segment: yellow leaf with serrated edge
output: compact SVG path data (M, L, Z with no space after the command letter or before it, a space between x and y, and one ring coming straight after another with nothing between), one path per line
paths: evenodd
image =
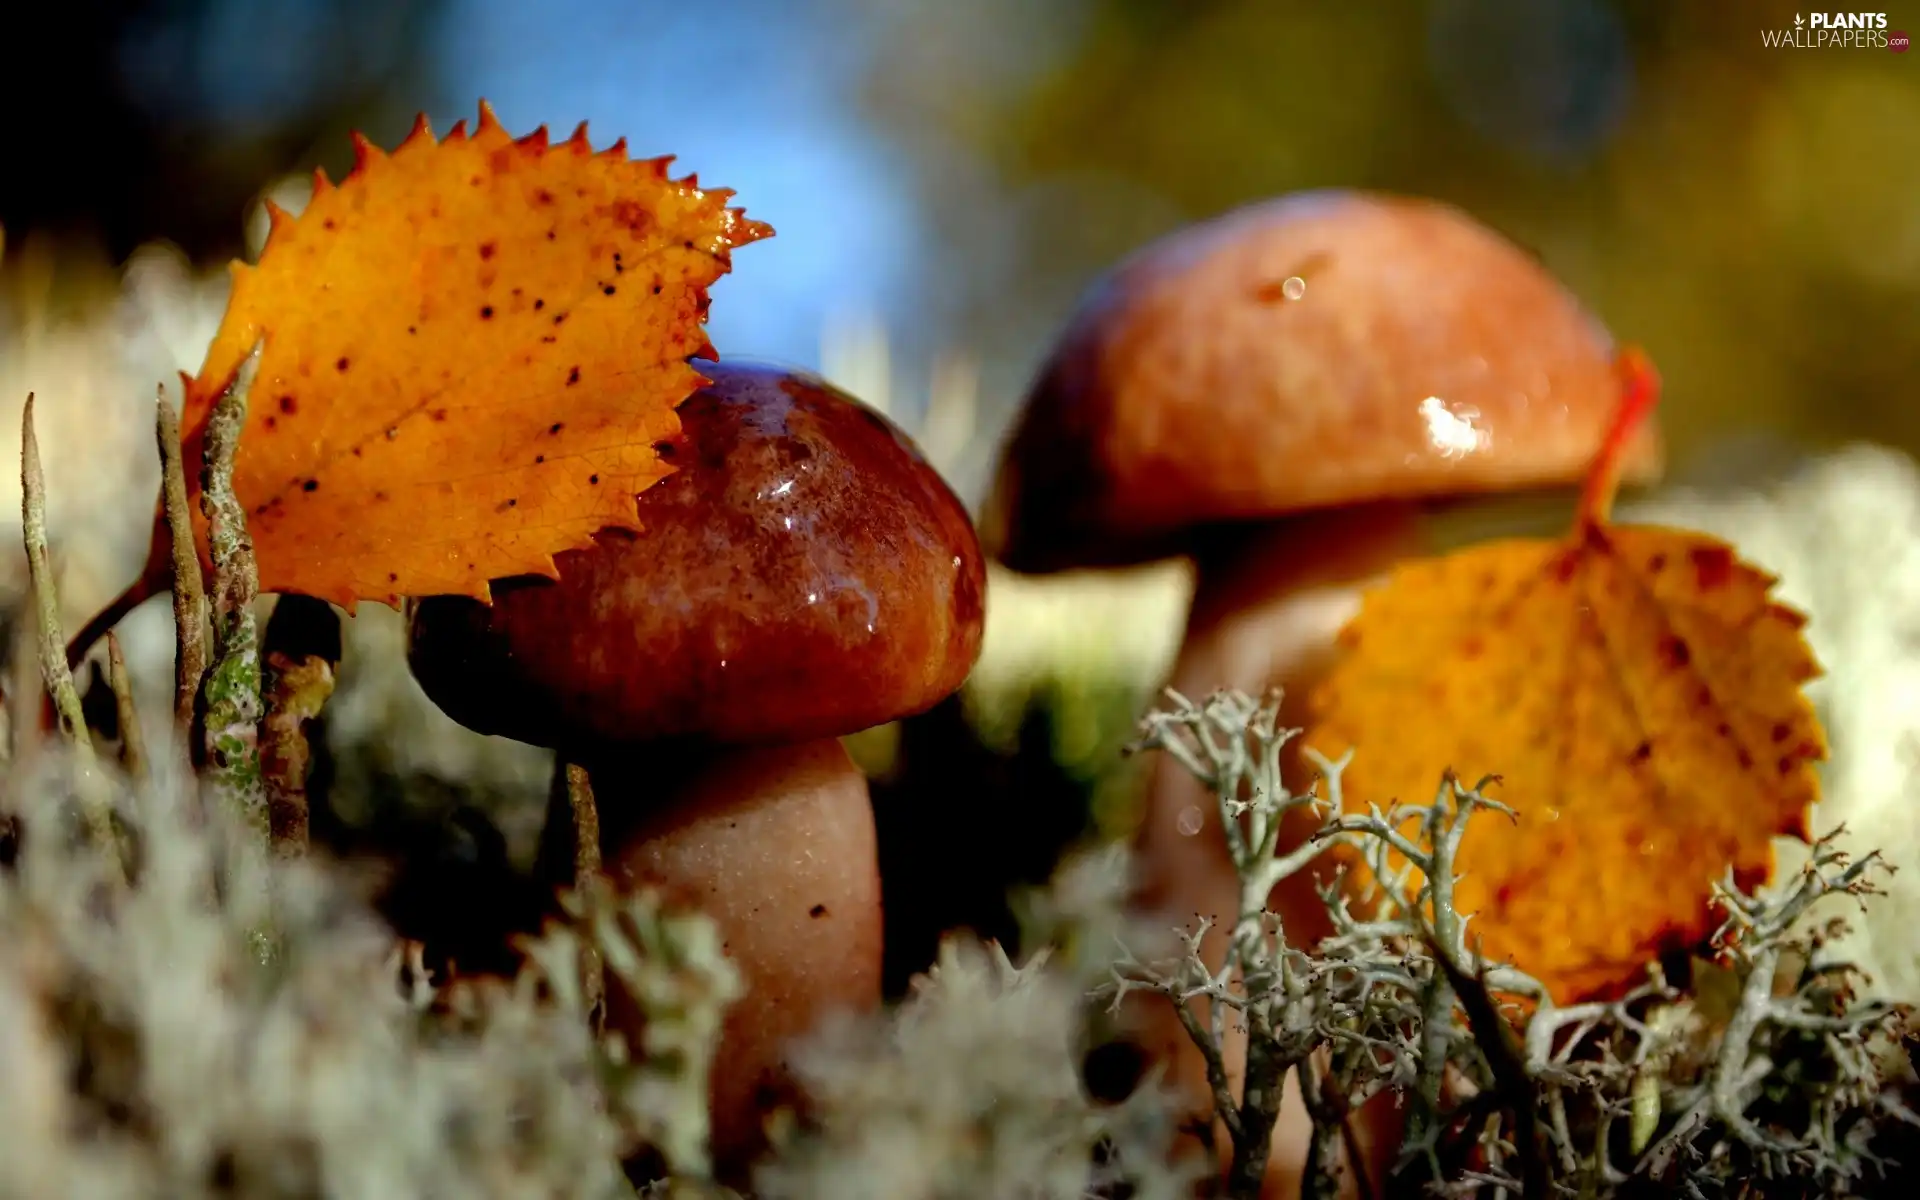
M568 141L550 146L544 129L515 140L483 102L477 127L436 140L423 120L390 156L356 136L357 166L335 187L318 176L313 200L298 219L273 209L271 235L257 265L236 264L229 309L198 375L188 380L183 417L188 464L198 464L207 415L259 338L265 341L236 462L235 491L247 510L263 591L301 593L341 604L452 592L487 599L489 579L554 573L553 554L588 545L598 529L638 527L635 496L673 470L655 447L679 432L674 408L704 382L687 359L712 353L703 329L710 286L729 269L731 249L772 233L725 203L732 193L668 177L668 159L629 160L623 143L595 154L582 128Z
M1471 784L1488 773L1501 777L1489 794L1517 811L1516 822L1484 816L1469 829L1460 853L1457 904L1486 953L1534 974L1562 1000L1613 992L1637 982L1650 956L1698 945L1712 933L1711 886L1729 871L1747 888L1771 876L1774 835L1805 836L1827 742L1802 686L1819 673L1798 613L1770 599L1775 578L1741 561L1725 542L1685 530L1612 524L1608 518L1620 447L1654 402L1657 382L1644 360L1629 354L1625 397L1615 432L1598 460L1573 531L1564 540L1507 540L1403 565L1364 597L1360 611L1340 636L1341 655L1312 697L1305 744L1330 757L1355 750L1342 780L1348 805L1428 803L1444 770Z

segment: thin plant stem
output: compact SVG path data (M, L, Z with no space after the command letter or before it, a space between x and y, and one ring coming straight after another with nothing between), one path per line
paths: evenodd
M271 844L277 856L296 857L306 854L310 838L310 808L307 789L313 754L312 731L333 691L342 648L339 618L327 602L301 595L285 595L277 602L267 625L264 644L266 665L265 714L261 732L261 767L267 795Z

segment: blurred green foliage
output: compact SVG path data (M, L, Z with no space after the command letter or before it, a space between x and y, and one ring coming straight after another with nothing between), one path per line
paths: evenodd
M961 339L998 366L988 390L1010 405L1079 290L1113 260L1158 233L1251 200L1309 186L1357 186L1420 193L1457 203L1535 251L1625 339L1645 344L1665 373L1675 465L1700 467L1757 435L1810 447L1862 436L1920 450L1920 407L1912 403L1920 340L1920 56L1867 49L1764 49L1760 31L1793 25L1790 4L1673 4L1652 0L1384 0L1363 4L1220 0L1093 0L1074 6L991 0L968 6L911 0L885 6L885 43L867 93L875 118L894 130L918 162L937 227L954 230L950 309ZM984 258L970 241L987 207L1011 224L1006 255Z

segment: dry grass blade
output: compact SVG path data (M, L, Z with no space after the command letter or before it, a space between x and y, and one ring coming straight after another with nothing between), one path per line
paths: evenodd
M205 599L199 559L194 542L178 416L161 389L157 399L156 435L163 466L163 508L170 537L173 572L172 596L176 627L176 684L174 718L175 739L179 745L191 745L196 700L206 668Z
M571 763L561 763L557 768L563 772L574 834L573 887L578 890L590 887L601 874L600 828L596 800L586 767ZM605 1013L605 987L604 966L597 948L590 941L583 944L580 965L586 1014L592 1028L598 1033L603 1026Z
M148 774L146 749L123 652L117 633L110 631L108 635L109 683L114 700L121 741L121 762L131 778L138 782L145 782Z
M24 541L38 625L40 658L47 693L52 697L60 731L68 746L74 767L76 788L91 835L114 864L120 862L108 783L99 771L77 689L68 666L58 610L58 596L51 574L47 545L45 485L34 422L35 397L30 393L23 408L22 467ZM24 711L18 715L29 720L33 719Z

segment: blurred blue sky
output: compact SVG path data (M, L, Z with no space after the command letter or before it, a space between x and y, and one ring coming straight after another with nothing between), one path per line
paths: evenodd
M676 171L694 171L706 182L734 188L750 214L773 223L778 236L736 254L733 275L718 284L710 325L713 341L723 355L753 355L817 367L822 324L836 314L865 309L894 314L909 306L922 269L918 248L925 240L903 168L861 123L854 94L868 47L859 24L792 0L750 0L726 4L726 19L717 23L711 3L646 0L454 0L435 46L443 93L491 100L507 128L518 135L545 121L561 137L583 118L597 147L625 135L635 156L676 153ZM473 113L468 105L432 115L437 130Z
M291 119L331 88L385 85L407 45L426 46L430 68L421 79L399 79L401 103L425 107L442 131L486 97L515 134L545 123L560 137L585 118L599 146L625 135L635 155L677 154L679 170L735 190L750 214L774 224L779 236L743 250L716 291L710 326L718 350L817 366L822 328L834 317L878 315L909 354L930 350L914 336L942 317L935 286L961 242L964 274L993 277L995 253L1012 249L1013 197L998 193L946 147L938 184L1009 210L997 218L976 206L930 203L914 189L929 184L863 116L858 92L870 79L881 26L904 10L842 0L448 0L441 6L379 0L214 0L194 23L160 12L133 28L122 62L135 91L157 111L192 117L244 138ZM1429 57L1447 105L1488 139L1567 166L1583 163L1602 145L1624 112L1633 69L1618 16L1598 0L1433 0L1427 11ZM1049 58L1084 6L1040 0L975 0L977 7L920 6L915 63L924 87L1028 73Z

